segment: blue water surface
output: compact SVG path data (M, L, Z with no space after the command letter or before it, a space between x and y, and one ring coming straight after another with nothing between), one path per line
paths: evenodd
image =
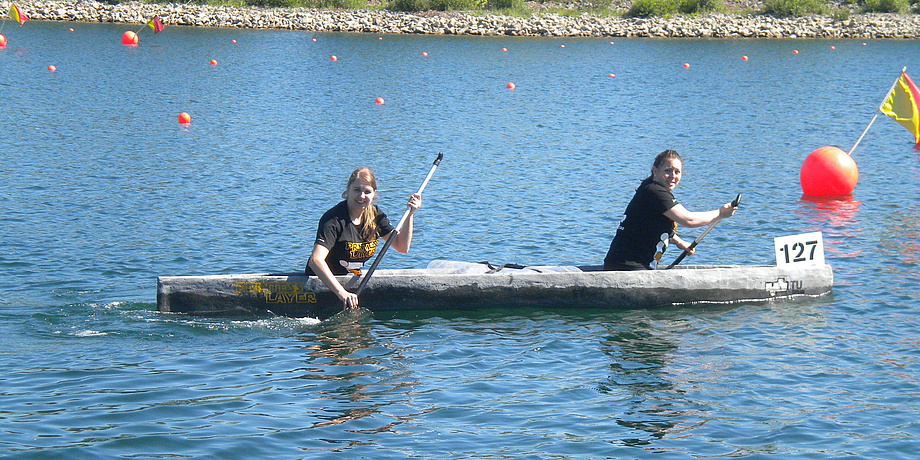
M807 153L824 145L852 148L902 67L920 76L918 42L875 40L687 40L366 35L174 27L155 35L143 28L137 48L120 45L126 25L28 21L23 27L7 23L0 63L0 455L12 458L324 458L342 454L348 458L912 458L920 448L918 265L920 258L919 156L908 131L882 115L853 153L861 176L853 195L828 199L803 198L797 179ZM378 175L381 208L399 216L439 151L446 156L425 192L410 255L387 254L387 268L419 268L436 259L532 264L600 264L620 216L655 154L668 147L682 152L686 172L676 196L690 210L713 209L743 192L740 211L711 232L688 263L773 264L773 237L821 230L835 278L832 294L786 302L618 310L487 310L471 312L345 313L324 321L307 318L198 318L156 313L156 276L301 270L307 260L319 215L336 203L352 168L368 164ZM176 123L180 111L192 115L189 126Z

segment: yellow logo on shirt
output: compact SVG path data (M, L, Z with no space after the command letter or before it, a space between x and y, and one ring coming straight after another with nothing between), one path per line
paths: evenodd
M370 258L374 255L378 240L373 240L375 241L356 243L350 242L346 242L346 249L349 255L349 259L354 260L358 260Z

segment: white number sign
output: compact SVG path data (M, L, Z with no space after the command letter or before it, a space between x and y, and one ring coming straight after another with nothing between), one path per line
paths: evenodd
M801 265L823 265L825 262L824 257L822 232L813 232L801 234L774 238L774 242L776 258L776 262L778 266L790 264Z

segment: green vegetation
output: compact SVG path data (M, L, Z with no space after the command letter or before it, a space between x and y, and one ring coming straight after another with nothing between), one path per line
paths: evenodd
M891 13L895 13L902 14L908 12L910 8L910 3L906 0L864 0L862 3L864 12Z
M675 14L698 14L716 11L721 11L725 8L721 0L634 0L631 5L627 14L634 17L652 17L657 16L668 17Z
M768 0L764 3L763 12L766 14L770 14L778 16L802 16L808 14L827 14L829 9L823 0Z

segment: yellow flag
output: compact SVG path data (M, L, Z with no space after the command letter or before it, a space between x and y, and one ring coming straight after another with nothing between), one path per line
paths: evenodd
M11 4L8 16L12 19L17 22L22 26L28 18L15 4Z
M880 109L882 113L886 114L903 126L914 135L916 145L920 148L920 109L917 108L920 103L920 91L904 71L896 83L893 89Z

